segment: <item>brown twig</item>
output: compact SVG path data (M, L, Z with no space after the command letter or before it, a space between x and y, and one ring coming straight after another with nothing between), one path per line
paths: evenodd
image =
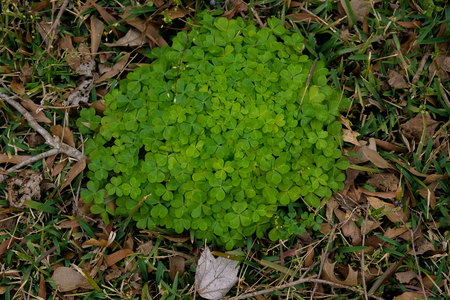
M52 149L50 150L31 157L29 159L25 160L18 164L6 170L6 173L11 173L16 171L25 166L33 163L40 160L41 159L60 153L61 152L57 149Z
M328 251L336 229L338 225L339 224L335 224L331 230L327 245L325 251L322 256L321 262L317 276L320 277L323 269L323 267L328 256ZM314 287L312 291L310 299L313 299L315 292L317 288L318 282L315 282Z
M275 291L280 290L291 287L303 283L326 284L338 288L342 288L347 289L361 294L365 293L362 290L345 285L325 280L315 278L315 276L299 279L295 281L275 287L261 291L244 294L236 297L231 298L230 300L236 300L245 299L269 293ZM382 298L372 295L371 297L375 299L382 300Z
M364 249L361 252L361 263L362 281L362 285L365 299L368 300L367 287L365 277L365 253ZM370 205L368 201L367 203L365 221L363 222L362 231L362 246L364 247L365 245L365 240L367 232L367 226L369 211L369 207Z
M62 142L57 137L53 138L48 131L38 124L38 123L30 113L20 104L4 93L0 92L0 97L6 102L13 107L26 118L30 127L31 127L37 132L44 138L46 143L54 149L34 156L18 165L15 166L7 170L7 172L13 172L26 165L34 162L45 157L46 157L60 153L63 153L78 160L80 160L84 155L78 150ZM0 182L6 178L2 176L0 179Z
M67 6L69 2L69 0L65 0L62 5L55 20L52 25L48 33L49 37L49 42L47 46L47 53L50 54L50 49L53 42L54 37L55 38L57 26L59 25L60 19Z

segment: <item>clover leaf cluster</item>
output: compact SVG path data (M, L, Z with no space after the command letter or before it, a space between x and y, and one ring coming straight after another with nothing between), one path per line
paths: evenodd
M337 120L341 96L338 92L327 85L327 71L322 62L318 62L307 85L313 62L306 56L301 54L304 44L303 37L286 29L280 20L273 18L268 20L268 27L259 29L253 24L240 19L232 20L201 13L197 19L201 26L194 26L190 32L180 32L173 40L172 46L153 49L150 56L155 60L149 65L143 66L128 74L118 87L105 96L106 109L98 131L85 145L90 158L87 188L81 194L86 202L94 202L90 210L107 220L109 214L129 215L134 212L133 217L139 228L165 227L179 233L190 230L194 237L217 241L228 249L243 243L245 237L255 233L259 237L268 236L274 240L283 236L283 226L286 221L291 229L295 224L295 213L279 217L279 208L300 202L303 208L320 206L321 202L343 187L344 176L341 170L348 168L348 161L340 156L341 126Z

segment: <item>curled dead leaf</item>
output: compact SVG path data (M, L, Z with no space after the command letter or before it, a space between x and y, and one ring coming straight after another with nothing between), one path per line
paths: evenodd
M124 69L127 63L130 56L130 53L128 53L122 57L112 68L111 70L105 73L99 78L94 82L96 83L100 83L107 79L111 78L115 76Z
M23 99L22 98L21 103L30 113L37 122L42 123L49 124L52 122L36 104L32 101L28 99Z
M103 22L93 16L92 15L90 20L91 38L91 54L92 54L94 58L98 50L104 30Z
M406 222L408 218L401 208L394 205L390 203L385 202L375 197L367 197L367 199L372 207L376 209L384 208L382 209L383 213L385 213L388 219L393 222Z
M347 129L343 129L343 138L344 142L348 142L357 146L361 146L361 145L357 138L357 137L361 135L357 132Z
M352 242L351 244L354 245L358 245L361 243L362 235L361 237L361 232L357 225L356 224L351 218L351 214L347 213L345 213L341 210L335 207L334 212L334 213L341 223L343 223L342 227L342 231L345 236L351 238Z
M72 147L75 147L74 138L72 133L69 128L65 127L64 128L60 125L55 125L50 127L50 130L53 135L58 137L63 140L63 142L67 144Z
M331 281L336 283L345 285L353 287L358 285L358 272L353 270L349 265L348 267L348 273L347 277L343 280L340 279L336 276L335 271L335 263L336 262L332 263L327 258L324 263L322 277L323 279Z
M135 29L130 29L126 34L126 35L121 38L114 43L104 43L105 46L112 47L126 46L133 47L140 46L148 42L147 38L143 37L142 33Z
M170 265L169 270L169 275L172 280L173 281L178 273L178 277L182 275L184 273L185 267L185 258L184 258L180 256L176 255L172 257L170 257L169 262Z
M369 145L365 144L359 147L357 145L354 149L354 153L355 151L358 155L359 153L359 157L348 157L349 161L354 164L358 164L363 163L369 161L375 165L380 168L385 169L393 168L391 164L387 161L377 152L376 147L375 140L372 138Z

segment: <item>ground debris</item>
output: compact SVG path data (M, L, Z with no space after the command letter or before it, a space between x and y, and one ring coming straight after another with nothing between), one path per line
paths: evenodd
M17 176L9 179L7 183L7 199L11 206L21 208L24 204L24 202L40 198L41 194L41 190L40 185L43 179L42 174L35 171L30 170L26 170L17 174Z

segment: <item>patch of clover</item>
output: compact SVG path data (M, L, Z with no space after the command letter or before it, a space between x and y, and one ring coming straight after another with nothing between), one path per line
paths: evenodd
M171 47L157 48L151 51L152 64L135 70L105 97L106 110L98 131L85 145L90 158L87 189L82 191L82 198L87 202L94 202L90 211L101 215L106 222L109 215L130 215L144 197L149 194L133 216L139 228L165 227L179 233L190 231L197 238L216 241L228 249L242 245L246 236L268 237L275 240L305 231L305 226L296 221L302 214L314 226L314 217L308 216L307 207L317 208L335 192L343 188L345 177L342 171L348 167L348 161L340 155L341 125L335 120L339 113L341 94L327 85L327 71L322 62L318 62L306 92L304 92L313 61L300 53L304 47L304 37L285 29L280 20L273 18L268 20L268 27L260 28L241 19L230 20L205 14L198 15L200 25L189 32L180 32L174 39ZM99 123L92 111L83 113L87 120L78 124ZM290 207L288 213L281 207Z

